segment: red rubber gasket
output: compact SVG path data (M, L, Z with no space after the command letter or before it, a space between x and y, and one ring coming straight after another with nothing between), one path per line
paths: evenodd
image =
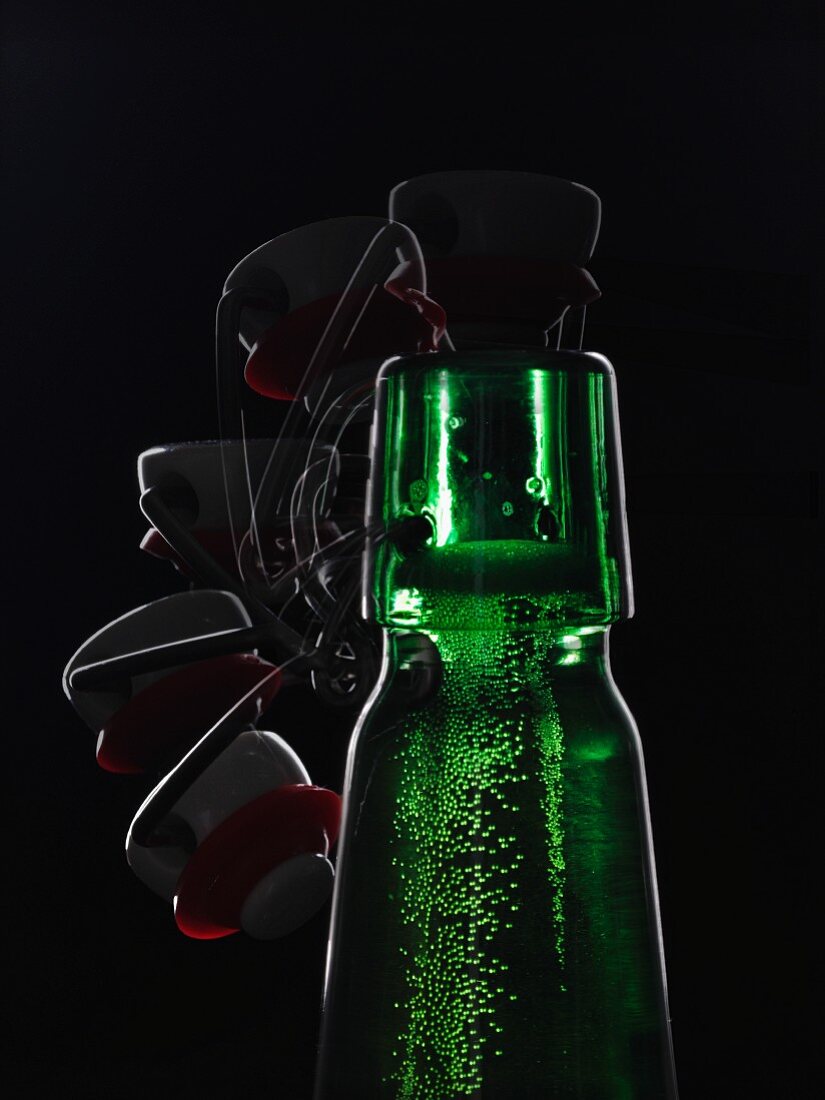
M143 689L110 717L101 731L97 751L97 763L107 771L122 774L139 774L186 750L232 707L260 683L260 689L239 711L239 722L254 721L277 693L281 680L280 672L271 664L252 654L232 654L193 663L174 671Z
M209 834L191 856L180 877L174 904L177 927L188 937L198 939L222 938L239 930L241 908L257 883L277 865L297 855L314 852L325 855L336 840L340 823L341 797L328 789L309 785L285 785L255 799L232 814Z
M443 331L443 311L428 299L422 300L394 286L386 290L371 288L352 291L348 308L359 321L333 366L365 359L385 357L389 354L410 354L434 349L435 329L440 323ZM245 379L252 389L265 396L280 400L294 400L317 345L320 334L324 332L340 299L337 294L301 306L279 320L262 335L251 350L245 369Z
M568 263L551 263L543 260L492 256L455 256L427 260L428 291L444 307L451 321L489 320L496 318L520 319L540 323L550 318L565 306L580 306L590 304L602 295L587 269Z

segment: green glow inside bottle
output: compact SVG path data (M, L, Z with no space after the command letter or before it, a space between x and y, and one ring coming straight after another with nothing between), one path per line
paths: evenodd
M409 1100L572 1098L579 1100L659 1100L676 1096L642 750L632 719L610 675L607 642L610 625L632 612L613 371L602 356L577 352L486 350L391 360L379 377L368 519L391 526L404 517L427 516L432 537L414 548L385 538L367 556L366 614L385 627L385 658L380 680L359 722L350 748L316 1097ZM434 652L422 692L415 661Z

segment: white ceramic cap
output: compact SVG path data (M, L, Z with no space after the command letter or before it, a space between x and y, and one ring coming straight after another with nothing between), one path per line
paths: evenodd
M319 853L304 853L296 856L276 866L254 887L241 908L241 929L255 939L270 940L286 935L299 927L317 912L329 897L334 882L334 869L329 859Z
M389 217L410 227L417 236L426 257L467 256L518 257L584 266L592 255L599 229L601 204L597 195L585 186L555 177L525 172L493 171L450 171L417 176L396 186L390 193Z
M69 676L77 668L154 646L210 633L249 626L252 622L239 599L230 593L216 590L201 590L174 594L133 610L103 627L82 644L67 664L63 678L64 691L78 713L95 732L99 732L111 715L142 689L169 674L173 669L166 669L133 677L110 691L75 691L69 685Z
M291 230L259 246L238 263L226 279L224 290L228 291L237 287L270 287L281 284L285 295L283 312L289 312L307 304L341 292L345 288L372 241L388 224L387 219L374 217L341 217L317 222Z
M172 808L169 817L182 822L190 829L198 845L220 824L234 812L262 795L287 784L310 784L310 778L298 756L280 736L268 731L247 730L242 732L197 779ZM188 853L175 846L143 847L134 842L130 831L127 841L127 861L134 872L148 887L171 903L175 894L179 876L188 858Z
M343 217L325 220L294 229L259 246L238 263L228 276L224 288L225 292L242 287L260 288L274 294L273 309L244 308L241 317L241 339L248 350L273 323L274 315L283 315L310 303L341 294L346 289L378 233L383 235L378 248L356 277L354 286L367 288L387 279L399 261L419 259L418 247L408 231L391 225L387 219L372 217Z
M141 492L151 487L160 489L169 502L170 508L186 526L200 530L219 530L228 528L228 521L224 475L224 462L229 485L245 487L246 492L233 494L233 518L242 531L249 527L253 499L261 478L276 445L275 440L253 439L245 442L236 440L177 443L158 446L143 452L138 458L138 479ZM306 440L285 439L278 442L277 462L299 450L301 466L305 463L310 444ZM329 455L334 447L316 443L313 449L313 461Z

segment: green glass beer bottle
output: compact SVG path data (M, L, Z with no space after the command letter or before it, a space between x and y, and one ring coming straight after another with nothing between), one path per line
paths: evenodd
M603 356L573 350L469 348L393 360L382 368L377 385L368 522L396 531L404 518L419 517L419 541L385 538L367 552L364 613L385 628L381 677L356 727L349 754L317 1081L316 1100L533 1100L671 1100L676 1096L655 875L641 746L634 722L611 677L608 655L609 626L632 612L614 372Z

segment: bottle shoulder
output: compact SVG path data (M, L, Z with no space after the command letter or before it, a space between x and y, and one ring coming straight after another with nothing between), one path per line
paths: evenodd
M552 734L573 758L637 758L642 754L637 725L608 668L586 665L555 665L526 662L519 668L502 669L491 651L489 664L462 666L448 660L438 674L429 676L428 689L411 697L408 673L387 662L382 678L358 721L352 743L352 753L372 757L406 745L411 737L425 739L436 754L442 742L447 750L459 732L461 742L473 730L470 740L483 753L487 736L493 740L511 737L514 744L532 740L536 745Z

